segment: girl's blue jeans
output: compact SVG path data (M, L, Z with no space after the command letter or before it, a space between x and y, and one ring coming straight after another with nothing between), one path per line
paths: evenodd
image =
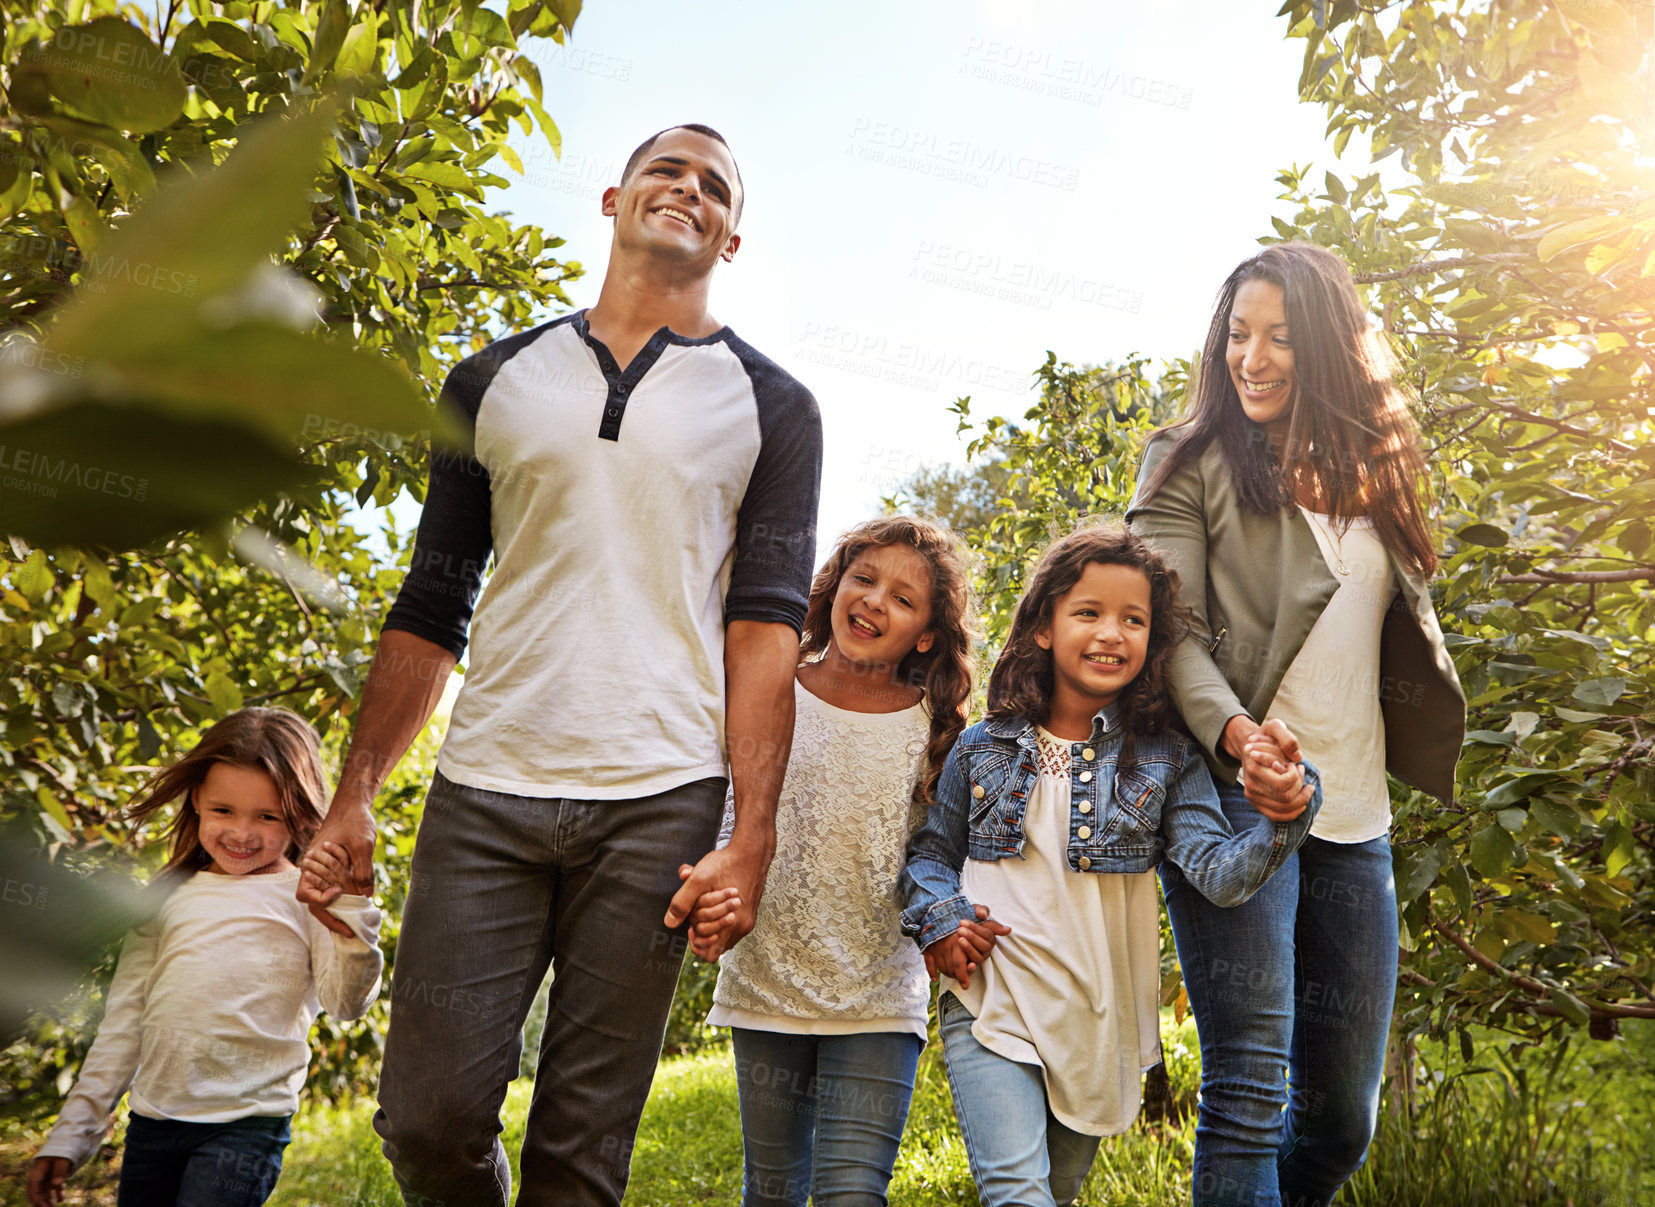
M1009 1060L983 1047L970 1030L975 1017L946 989L938 999L939 1025L956 1112L981 1202L992 1207L1058 1207L1075 1201L1102 1138L1072 1131L1049 1113L1042 1068Z
M1173 865L1163 863L1161 876L1183 976L1199 1032L1203 1070L1194 1162L1193 1200L1196 1207L1323 1207L1362 1163L1375 1128L1397 975L1398 918L1388 837L1343 845L1311 837L1251 900L1234 908L1217 908L1192 888ZM1224 812L1236 829L1270 823L1247 802L1238 784L1219 786Z
M155 1119L133 1113L129 1117L117 1195L118 1207L260 1207L272 1192L280 1175L283 1153L290 1140L290 1116L255 1116L220 1124Z
M732 1028L742 1127L745 1169L742 1207L803 1206L811 1198L820 1207L877 1207L884 1204L908 1112L922 1040L912 1033L882 1032L815 1036Z

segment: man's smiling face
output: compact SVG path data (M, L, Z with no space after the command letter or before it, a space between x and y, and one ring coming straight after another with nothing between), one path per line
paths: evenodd
M707 272L718 259L732 259L740 241L735 229L741 202L740 186L732 155L723 143L691 130L679 128L661 133L632 174L603 195L603 212L617 219L616 234L618 246L685 263L705 262Z

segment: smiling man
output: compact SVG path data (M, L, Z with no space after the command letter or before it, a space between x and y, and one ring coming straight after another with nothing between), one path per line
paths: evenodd
M375 1124L408 1203L505 1207L511 1180L497 1113L517 1073L524 1019L549 966L554 980L522 1155L520 1204L619 1204L685 947L681 923L704 888L736 886L743 904L737 935L750 929L774 845L774 804L791 745L794 673L814 554L822 440L815 401L800 384L708 312L711 274L740 248L741 179L724 138L703 125L670 127L638 147L601 207L615 220L610 259L597 305L492 345L453 370L444 392L475 430L472 454L437 453L408 577L385 625L333 806L321 836L347 847L360 884L371 878L373 796L429 717L469 637L469 663L425 805L395 960L392 1012ZM727 782L734 782L735 838L714 852ZM307 875L299 895L316 909L338 891Z

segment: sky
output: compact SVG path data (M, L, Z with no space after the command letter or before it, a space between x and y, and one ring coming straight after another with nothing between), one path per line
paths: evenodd
M545 107L562 131L561 159L538 134L512 139L525 167L520 178L498 158L490 168L514 183L489 193L489 204L568 240L559 253L588 270L567 292L578 307L596 301L612 229L598 202L634 146L660 128L691 120L713 125L729 139L747 187L739 253L716 270L712 312L811 388L823 412L825 455L819 538L824 553L837 533L868 516L918 468L965 460L950 404L969 393L974 415L1021 414L1031 402L1030 377L1050 349L1062 360L1093 363L1139 353L1159 359L1192 355L1205 331L1217 285L1284 211L1275 174L1291 164L1335 165L1320 109L1299 103L1295 89L1304 43L1289 40L1275 0L1027 0L1020 4L902 0L875 8L727 0L686 7L653 0L592 0L567 45L532 39L523 49L541 67Z
M808 385L822 407L825 447L821 541L878 511L880 499L922 465L964 461L951 403L969 393L974 414L1020 414L1030 403L1030 375L1050 350L1069 362L1191 355L1205 330L1217 285L1282 210L1275 173L1293 163L1332 164L1319 108L1298 103L1295 88L1304 43L1288 40L1274 0L1140 0L1134 4L1038 0L1017 4L909 2L870 7L724 0L688 7L649 0L593 0L566 46L536 39L525 50L541 67L546 107L563 134L560 160L540 137L514 139L525 170L489 200L569 241L561 252L588 270L568 291L578 307L596 301L611 234L598 202L635 145L657 129L686 120L709 123L728 137L747 186L741 249L713 282L713 314Z

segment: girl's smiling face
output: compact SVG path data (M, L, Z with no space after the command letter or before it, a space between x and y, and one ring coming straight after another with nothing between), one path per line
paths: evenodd
M275 784L263 770L221 762L213 764L191 798L199 818L199 842L213 860L206 870L232 876L281 872L292 866L285 855L292 838Z
M865 547L847 567L835 592L831 612L833 643L844 657L856 664L886 664L894 669L912 650L927 651L931 646L932 583L929 563L917 550L905 545Z
M1147 659L1151 627L1151 585L1142 570L1132 566L1089 562L1073 588L1053 601L1051 620L1036 633L1037 644L1051 653L1054 681L1052 716L1088 716L1112 703L1142 670Z

